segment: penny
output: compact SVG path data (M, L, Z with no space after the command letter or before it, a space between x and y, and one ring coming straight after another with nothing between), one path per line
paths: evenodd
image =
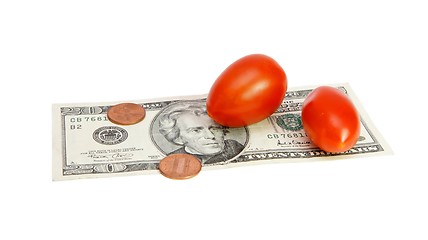
M187 154L171 154L160 161L159 165L159 169L162 175L168 178L178 180L187 179L191 178L195 176L201 171L202 165L199 159L193 155Z
M116 105L109 108L107 112L107 116L110 121L117 124L122 125L130 125L135 124L143 120L145 116L145 109L141 106L137 104L133 103L123 103Z

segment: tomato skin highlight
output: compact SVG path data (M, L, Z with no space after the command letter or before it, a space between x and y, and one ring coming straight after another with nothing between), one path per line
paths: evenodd
M313 143L321 149L327 152L331 152L335 153L347 151L354 146L358 139L360 134L360 120L357 110L346 94L340 91L339 89L327 86L322 86L313 90L305 99L302 106L302 123L304 129Z
M208 114L213 120L222 125L230 127L240 127L249 125L260 121L266 118L275 112L284 99L287 88L287 80L285 72L275 60L265 55L259 54L252 54L239 59L226 68L218 77L211 88L207 98L207 110Z

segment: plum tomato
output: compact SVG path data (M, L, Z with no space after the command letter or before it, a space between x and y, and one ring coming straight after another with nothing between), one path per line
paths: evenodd
M346 151L353 147L359 138L360 132L360 124L359 115L356 108L346 94L336 88L327 86L322 86L313 90L305 99L302 106L302 123L304 129L313 143L321 149L325 151L334 153Z
M252 54L239 59L226 68L218 77L211 88L207 98L207 110L208 114L213 120L222 125L230 127L240 127L249 125L260 121L266 118L275 112L282 102L287 89L287 80L285 72L282 68L275 60L268 56L260 54Z

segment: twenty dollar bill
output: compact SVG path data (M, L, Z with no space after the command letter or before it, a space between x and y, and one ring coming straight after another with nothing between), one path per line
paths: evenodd
M248 164L274 162L290 162L344 158L358 156L387 154L392 152L362 108L348 84L333 85L346 93L359 111L361 122L361 133L357 144L348 151L338 154L324 152L312 144L302 126L301 109L304 99L314 88L303 88L289 89L281 105L274 114L261 122L240 128L227 128L219 125L207 116L205 107L206 95L168 98L151 100L133 101L146 109L146 116L143 121L133 125L123 126L112 123L107 117L107 112L110 107L122 102L79 104L56 104L52 105L53 115L53 180L63 180L80 178L103 177L148 173L158 173L158 162L171 153L189 153L198 157L205 168L229 167Z

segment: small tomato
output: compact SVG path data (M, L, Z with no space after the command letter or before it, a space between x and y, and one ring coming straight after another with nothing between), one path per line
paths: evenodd
M304 129L313 143L323 150L329 152L341 152L346 151L353 147L357 141L360 134L360 122L358 113L355 107L346 94L336 88L325 86L321 86L312 91L305 99L302 106L302 121Z
M285 72L275 60L265 55L259 54L249 55L237 60L224 70L214 83L207 98L207 111L209 116L215 121L222 125L232 127L240 127L252 124L260 121L271 115L281 105L287 89L287 80Z

